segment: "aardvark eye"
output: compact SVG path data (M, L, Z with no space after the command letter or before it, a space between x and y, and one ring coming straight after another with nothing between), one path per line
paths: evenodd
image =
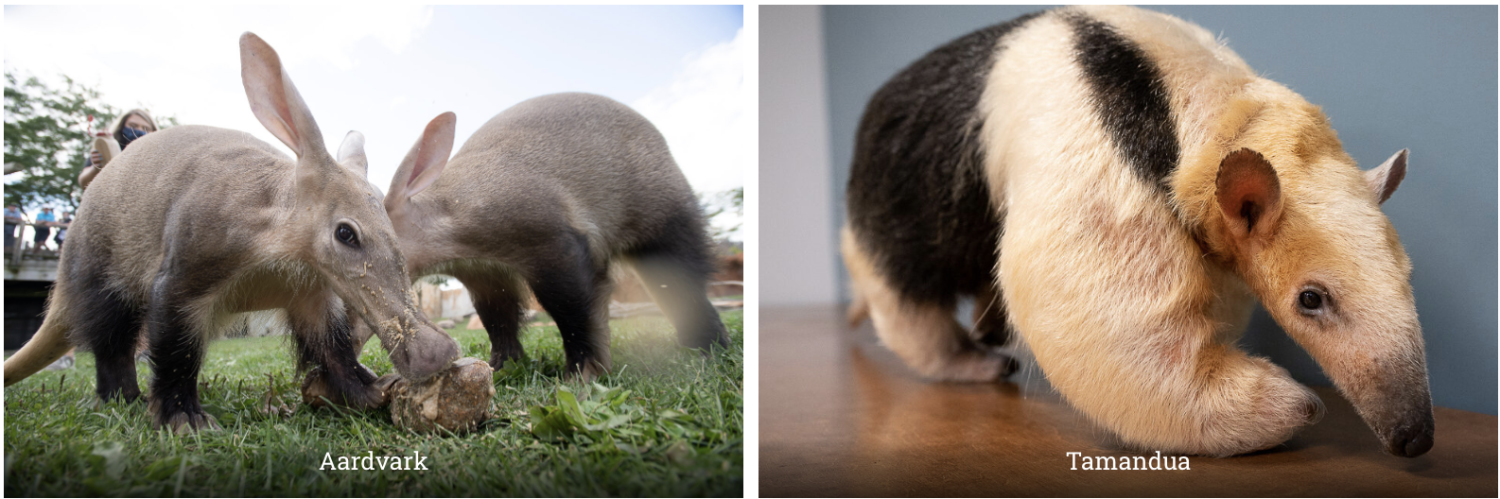
M335 232L335 236L338 241L350 247L358 249L360 245L357 235L352 227L345 223L340 223Z

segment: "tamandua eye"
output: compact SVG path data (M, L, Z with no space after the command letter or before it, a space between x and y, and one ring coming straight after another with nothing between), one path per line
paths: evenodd
M1299 301L1302 307L1306 309L1317 309L1322 307L1322 298L1318 293L1311 291L1303 291L1299 297Z
M1312 289L1302 290L1298 297L1298 304L1302 313L1309 315L1313 315L1321 312L1325 305L1325 298L1322 292Z
M356 249L360 248L360 243L354 229L346 223L340 223L336 229L335 236L338 241L346 245Z

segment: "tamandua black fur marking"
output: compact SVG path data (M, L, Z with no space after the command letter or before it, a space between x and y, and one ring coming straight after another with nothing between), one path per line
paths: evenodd
M1076 407L1130 445L1180 453L1232 455L1276 446L1322 416L1322 402L1281 368L1234 347L1257 298L1285 330L1317 360L1393 455L1424 454L1432 445L1433 423L1422 336L1409 283L1411 265L1390 223L1378 209L1405 175L1406 150L1366 173L1358 170L1320 110L1280 84L1260 77L1206 30L1171 16L1129 7L1066 7L1032 14L967 35L933 51L895 76L873 96L860 123L847 197L849 216L841 247L856 293L851 320L870 316L883 343L925 377L962 381L993 380L1011 374L1014 362L974 341L1019 334L1052 384ZM961 295L979 296L977 331L966 331L952 316Z

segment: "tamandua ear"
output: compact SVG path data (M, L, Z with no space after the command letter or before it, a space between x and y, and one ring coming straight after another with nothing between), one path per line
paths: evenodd
M1221 161L1216 184L1216 197L1232 238L1239 244L1250 238L1263 238L1273 233L1282 213L1279 180L1275 170L1260 153L1247 149L1240 149L1229 154Z
M1365 172L1366 181L1378 204L1383 204L1395 191L1405 177L1409 149L1402 149L1378 167Z

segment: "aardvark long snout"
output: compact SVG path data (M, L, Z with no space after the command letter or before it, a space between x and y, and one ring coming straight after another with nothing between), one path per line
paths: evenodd
M416 306L413 298L404 283L408 281L404 268L399 268L399 278L389 280L388 286L378 286L372 289L367 285L353 293L357 298L348 302L352 312L360 316L380 339L383 347L389 352L393 365L404 378L414 381L421 381L446 368L460 356L457 343L428 319Z
M391 354L391 359L397 370L408 380L421 381L447 368L451 362L459 358L459 350L456 342L413 308L406 313L381 321L375 332L381 339L382 343Z

